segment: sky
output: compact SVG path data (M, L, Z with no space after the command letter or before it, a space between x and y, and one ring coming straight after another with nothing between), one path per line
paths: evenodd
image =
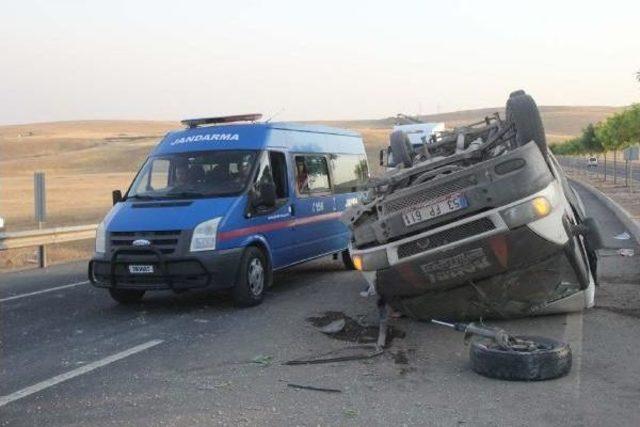
M510 91L522 88L531 93L540 105L626 105L640 100L640 85L633 76L640 68L640 2L636 1L473 1L290 1L278 0L264 1L64 0L50 1L22 0L3 3L0 19L0 124L87 119L129 119L178 120L182 118L256 112L282 120L300 120L382 118L400 113L424 114L503 105Z

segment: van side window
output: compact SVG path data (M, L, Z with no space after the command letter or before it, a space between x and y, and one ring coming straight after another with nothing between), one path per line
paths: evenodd
M367 161L365 155L356 155L341 154L332 156L332 167L335 193L345 193L361 191L368 179L369 175Z
M317 192L327 192L331 190L328 170L327 159L321 155L300 155L295 156L296 170L296 183L297 189L300 194L307 194Z
M288 183L286 163L286 159L284 153L273 151L269 151L269 158L271 165L273 178L276 188L276 195L278 199L284 199L288 197Z
M285 205L288 195L287 182L286 159L283 153L269 151L265 151L260 154L251 197L252 201L248 207L252 210L254 214L261 215L267 214ZM263 203L262 194L265 190L269 191L269 198L273 197L271 191L275 190L275 205L268 205Z

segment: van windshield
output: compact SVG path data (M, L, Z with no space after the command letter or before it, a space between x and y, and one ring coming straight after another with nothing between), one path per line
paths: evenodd
M227 196L242 192L248 184L250 175L257 156L257 151L239 150L215 151L180 153L149 157L134 181L128 193L127 198L148 200L157 199Z

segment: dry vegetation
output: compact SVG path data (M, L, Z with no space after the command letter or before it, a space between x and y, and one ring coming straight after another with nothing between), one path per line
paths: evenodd
M175 122L143 121L78 121L5 126L0 126L0 215L4 217L8 230L29 229L35 226L33 215L33 171L44 171L47 175L48 226L91 223L98 222L110 207L111 189L126 189L132 178L149 151L166 132L180 126ZM541 107L542 114L550 142L562 141L578 134L587 123L599 121L619 109L609 107ZM354 129L363 135L368 152L372 173L378 173L378 151L387 145L389 131L393 123L393 117L381 120L329 121L323 123ZM481 119L497 109L484 109L423 116L426 121L444 121L450 127ZM87 255L90 245L79 243L50 248L51 261L70 259ZM0 268L22 265L33 256L31 250L0 253Z

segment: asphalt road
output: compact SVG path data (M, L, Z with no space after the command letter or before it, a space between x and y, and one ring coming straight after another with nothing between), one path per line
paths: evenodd
M604 277L596 295L597 307L582 314L550 316L497 323L513 333L539 334L569 340L575 361L570 376L557 380L534 383L506 382L479 377L469 369L468 351L460 334L428 324L399 319L392 322L406 336L394 339L388 351L375 359L321 365L285 366L280 362L344 348L348 343L329 338L310 325L306 318L329 311L342 312L355 319L374 324L376 313L375 300L358 295L365 283L358 273L345 271L339 262L324 258L279 274L263 305L239 311L226 296L202 291L175 296L169 293L149 295L139 307L122 307L111 301L106 293L85 284L85 262L1 275L0 280L0 424L5 425L458 425L640 425L640 362L637 341L640 336L640 291L637 258L621 256L606 250L600 264ZM594 197L581 192L589 212L601 222L605 236L615 236L625 229ZM340 389L341 394L288 388L287 382ZM638 249L637 241L609 241Z

